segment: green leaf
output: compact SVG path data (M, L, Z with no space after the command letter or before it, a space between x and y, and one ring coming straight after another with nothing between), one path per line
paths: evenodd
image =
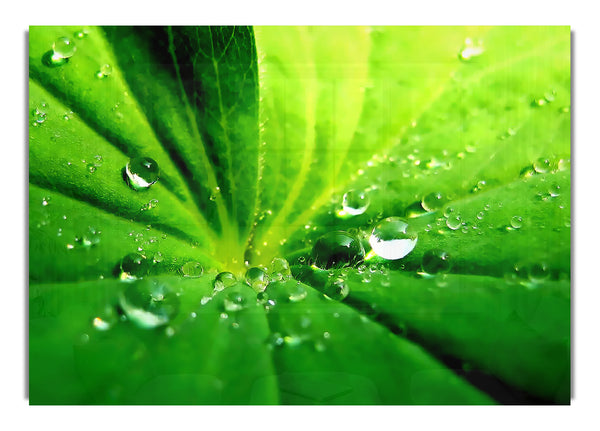
M31 404L569 404L570 398L570 36L568 27L34 27L29 34L29 395ZM371 249L370 232L387 217L404 217L418 237L414 248L401 260L385 260ZM341 229L361 242L366 254L348 260L349 268L318 268L311 249L320 236ZM160 166L159 180L144 190L129 187L127 164L134 157L150 157ZM76 49L69 58L57 58L53 45L60 37L69 37ZM330 300L332 279L348 286L349 296ZM262 267L267 281L244 279L247 267ZM343 206L345 192L363 196L360 209ZM214 280L219 271L230 271L237 280L229 287ZM431 268L426 261L434 253L445 252L446 260Z

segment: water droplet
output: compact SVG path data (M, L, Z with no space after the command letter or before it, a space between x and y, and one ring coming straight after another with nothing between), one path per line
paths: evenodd
M74 32L73 36L78 39L84 39L88 36L88 32L86 29L82 29L75 32Z
M213 287L215 291L221 291L228 287L235 285L237 281L233 273L229 272L220 272L215 278L213 282Z
M527 268L527 272L529 280L533 283L541 283L549 278L550 274L548 267L545 263L538 263L531 265Z
M236 312L241 310L245 307L246 301L243 295L237 292L232 292L227 295L223 301L223 306L226 312Z
M417 201L406 207L404 211L404 216L407 218L413 218L423 216L429 213L428 212L424 207L423 207L421 202Z
M145 279L136 281L127 287L121 296L119 302L128 319L139 327L146 329L153 328L167 324L172 318L176 316L179 310L180 301L178 297L166 284L150 279Z
M307 290L302 284L298 283L293 286L290 289L288 293L289 300L292 302L298 302L303 300L307 295Z
M259 267L251 267L246 271L245 278L246 283L251 287L257 292L264 291L269 283L269 278L265 270Z
M42 200L42 206L48 206L50 204L51 198L49 197L43 197Z
M370 199L367 193L363 191L350 190L343 195L343 199L342 206L345 213L353 216L363 214L368 208L370 203Z
M96 329L100 331L104 331L109 330L111 326L109 322L106 321L99 317L95 317L93 320L93 325Z
M321 236L315 243L311 251L311 255L316 265L320 268L326 269L334 267L340 267L348 265L354 265L363 261L365 254L363 246L358 239L346 232L342 231L333 231Z
M104 78L105 78L111 75L113 69L111 65L107 64L103 64L100 68L100 69L96 74L97 77L101 79Z
M76 50L75 43L66 37L60 37L53 43L52 47L53 53L52 58L57 60L69 58L73 56Z
M328 278L327 282L324 288L324 294L328 297L334 300L341 301L347 297L349 293L349 288L344 278L340 276L334 276Z
M459 52L458 57L461 61L468 62L479 56L484 53L485 50L483 46L481 41L475 42L470 38L466 38L463 46Z
M196 278L201 276L203 273L203 269L202 265L198 262L197 262L189 261L191 262L187 262L181 267L181 271L184 277Z
M269 269L270 269L269 274L271 280L278 280L280 281L291 278L292 274L287 260L283 258L275 257L271 262Z
M145 256L141 254L137 253L132 253L127 255L121 260L120 267L121 271L120 278L123 280L132 280L143 277L149 273L150 264Z
M423 197L421 202L422 206L426 211L431 212L437 211L443 207L447 200L441 193L437 192L433 192Z
M95 172L97 168L93 163L89 163L88 165L87 163L87 168L88 172L93 173Z
M127 184L134 190L139 190L146 189L156 182L159 177L159 168L157 163L153 159L146 157L137 157L130 159L126 166L125 170L127 177Z
M41 124L45 122L47 118L48 107L48 103L42 103L35 108L34 108L32 112L32 116L34 121L34 125Z
M536 172L539 173L547 173L552 171L553 169L553 164L551 160L547 158L539 158L533 163L533 167Z
M267 340L267 344L272 348L273 347L280 347L284 345L284 339L280 333L279 332L275 332L269 336Z
M446 224L448 228L452 230L456 230L462 226L462 219L460 215L450 215L446 220Z
M485 213L483 212L479 212L477 215L477 219L481 220L485 217Z
M380 222L373 230L369 239L369 243L374 253L387 260L395 260L403 258L415 248L418 237L417 233L411 227L407 221L398 217L389 217Z
M561 189L560 185L556 184L552 184L549 189L548 192L551 197L557 197L560 195Z
M452 206L446 206L443 211L443 213L444 217L448 218L449 217L452 215L456 215L456 211L454 207Z
M513 229L518 229L522 227L522 217L516 215L511 218L510 224Z
M435 249L433 250L429 250L423 255L422 262L422 269L425 273L429 274L433 274L446 273L450 270L451 266L451 261L450 257L448 253L442 250Z

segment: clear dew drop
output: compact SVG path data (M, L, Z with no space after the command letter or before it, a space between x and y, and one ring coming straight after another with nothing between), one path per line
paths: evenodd
M448 228L452 230L456 230L460 228L462 225L462 219L460 215L450 215L446 220L446 224Z
M548 158L539 158L533 163L533 167L536 173L547 173L552 171L553 169L553 165L552 161Z
M75 32L74 32L73 36L77 39L83 39L87 38L88 34L88 32L86 29L82 29Z
M66 37L60 37L53 43L52 48L53 51L52 58L56 60L65 59L69 58L73 56L76 50L76 46L72 40Z
M418 235L406 220L398 217L390 217L383 220L375 226L369 238L369 243L374 253L380 257L387 260L395 260L403 258L411 252L415 247L417 243Z
M441 193L437 192L433 192L423 197L421 204L424 209L429 212L433 212L438 210L443 207L447 200Z
M367 193L363 191L350 190L343 195L342 204L342 208L343 214L347 214L353 216L363 214L368 208L370 204L370 199Z
M522 227L523 221L522 217L516 215L511 218L510 224L513 229L518 229Z
M93 323L94 328L100 331L107 331L111 327L110 323L106 321L99 317L95 317L93 320L92 325Z
M264 291L269 283L269 278L265 270L259 267L250 267L246 272L245 277L245 281L256 293Z
M123 258L120 263L121 274L120 275L120 279L125 280L133 280L144 277L148 274L150 268L150 264L145 256L139 253L130 253Z
M112 66L109 64L103 64L100 68L96 74L97 78L102 79L107 77L111 75L113 70Z
M298 283L297 283L289 289L288 293L288 297L291 303L292 302L299 302L306 298L308 293L306 289L302 284Z
M128 286L120 297L119 304L127 316L128 320L132 321L136 326L146 329L150 329L168 324L171 319L176 316L179 310L180 303L179 296L165 284L156 280L146 279L136 281Z
M422 258L421 266L424 273L432 275L435 274L440 274L447 273L451 268L451 259L449 254L442 250L435 249L426 251Z
M127 184L135 191L147 189L159 179L159 168L157 162L150 158L146 157L137 157L130 159L125 168L126 178Z
M245 297L241 294L237 292L231 292L224 298L223 302L223 306L226 312L236 312L242 310L246 305L246 301Z
M329 277L324 288L324 294L331 299L341 301L347 297L349 293L349 288L345 279L338 275L334 275L336 276Z
M202 275L204 270L202 266L199 262L190 261L182 265L181 269L181 273L182 273L184 277L196 278L201 276Z
M550 277L550 272L548 266L544 263L536 263L528 266L527 271L528 278L530 282L535 283L542 283Z
M287 260L283 258L277 257L273 258L269 267L269 276L271 280L275 280L282 281L288 279L292 277L291 270L289 264Z
M228 287L235 285L237 281L235 275L230 272L220 272L215 278L213 282L213 287L215 291L221 291Z
M332 268L358 264L363 261L365 254L363 246L357 238L347 232L341 231L333 231L325 234L317 239L314 244L311 252L311 256L316 266L323 269L327 269Z
M483 46L481 41L474 42L471 38L466 38L463 46L458 53L458 57L461 61L468 62L478 57L483 54L485 50Z

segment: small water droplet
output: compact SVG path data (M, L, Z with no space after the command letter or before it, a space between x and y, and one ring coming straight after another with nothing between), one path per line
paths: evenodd
M142 279L134 282L128 286L120 297L120 304L128 319L139 327L146 329L150 329L167 324L178 313L180 301L178 297L166 284L150 279Z
M113 69L111 65L107 64L103 64L100 68L96 74L97 78L103 79L111 75Z
M42 103L32 110L32 116L34 121L34 125L41 124L45 122L47 118L48 107L48 103Z
M343 195L342 205L344 213L352 216L357 215L363 214L368 208L370 203L370 199L367 193L363 191L350 190Z
M284 345L284 339L280 333L279 332L275 332L268 337L267 342L267 343L271 348L276 347L280 347Z
M121 271L120 278L123 280L132 280L143 277L148 274L150 265L147 259L144 255L137 253L130 253L124 257L121 261L120 266Z
M448 228L452 230L456 230L460 228L461 227L463 222L461 216L459 215L450 215L446 220L446 224Z
M84 39L88 36L88 32L86 29L82 29L75 32L74 32L73 36L78 39Z
M442 250L434 249L432 250L428 250L423 256L421 265L424 272L431 275L441 273L446 273L450 270L451 266L451 260L449 254Z
M42 206L48 206L50 204L51 198L49 197L43 197L42 200Z
M479 212L477 215L477 219L481 220L485 217L485 213L483 212Z
M229 272L220 272L215 278L213 282L213 287L215 291L221 291L228 287L235 285L237 281L233 273Z
M241 310L245 307L246 303L245 297L241 294L237 292L232 292L227 295L223 301L223 306L226 312L236 312Z
M93 320L93 325L97 330L102 331L107 331L111 326L108 322L99 317L95 317Z
M311 254L316 266L325 269L350 265L354 265L360 263L364 258L365 253L362 245L358 239L346 232L342 231L329 232L317 239L312 249Z
M544 263L537 263L531 265L527 268L527 272L529 280L533 283L541 283L548 279L550 275L549 267Z
M57 60L69 58L73 56L76 50L76 46L72 40L66 37L60 37L53 43L52 48L53 51L52 58Z
M533 163L533 167L536 172L539 173L547 173L552 171L554 166L553 165L552 161L548 158L539 158Z
M245 278L246 283L256 291L254 292L259 292L264 291L269 283L269 278L265 270L259 267L251 267L246 271Z
M456 215L456 209L452 206L449 205L444 208L443 213L444 217L448 218L449 217L453 215Z
M134 190L140 190L147 189L157 181L159 177L159 168L157 163L153 159L146 157L137 157L130 159L125 168L127 184Z
M522 217L516 215L511 218L510 224L513 229L518 229L522 227L522 221L523 221Z
M303 300L307 295L307 291L305 287L301 284L297 283L289 289L288 293L288 297L291 303L292 302L299 302Z
M196 278L201 276L202 275L204 270L203 269L202 265L198 262L190 261L191 262L186 262L181 268L181 273L182 273L184 277Z
M483 46L481 41L474 42L471 38L466 38L463 46L459 52L458 57L461 61L468 62L483 54L485 50Z
M415 248L418 238L416 231L410 225L406 220L398 217L388 217L376 225L372 231L368 241L372 249L375 254L387 260L395 260L403 258Z

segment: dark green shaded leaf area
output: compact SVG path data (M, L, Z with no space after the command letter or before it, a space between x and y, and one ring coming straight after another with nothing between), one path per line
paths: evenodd
M292 404L308 405L569 404L571 395L570 36L569 27L118 27L30 27L29 40L29 396L31 404ZM388 217L403 217L415 238L401 258L391 259L372 235ZM141 184L128 167L132 158L149 157L159 166L156 184Z

